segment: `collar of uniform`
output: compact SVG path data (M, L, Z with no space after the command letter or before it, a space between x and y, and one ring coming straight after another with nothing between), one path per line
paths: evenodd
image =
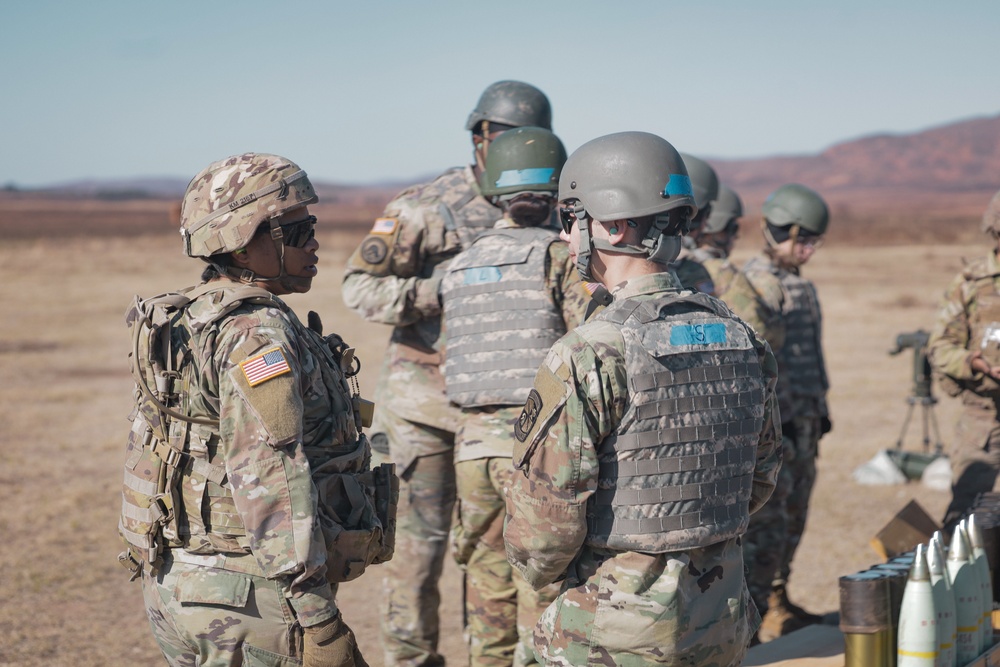
M656 273L644 275L629 279L614 288L612 294L615 300L629 298L641 295L657 293L669 290L677 290L682 288L679 282L668 270Z
M520 228L522 227L511 219L505 216L499 220L494 224L494 229L505 229Z

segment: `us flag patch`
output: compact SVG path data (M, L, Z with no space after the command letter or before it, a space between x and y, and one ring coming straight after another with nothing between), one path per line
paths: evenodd
M398 221L394 218L379 218L375 220L371 233L382 234L392 234L396 227Z
M275 347L260 354L245 360L240 365L250 386L253 387L280 375L290 372L290 368L281 348Z

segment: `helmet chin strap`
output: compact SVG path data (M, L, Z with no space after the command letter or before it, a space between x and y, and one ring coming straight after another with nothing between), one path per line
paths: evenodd
M579 205L576 211L577 227L580 233L580 243L577 251L576 266L582 279L588 281L595 280L590 272L593 248L623 254L644 256L650 261L660 264L668 264L676 259L682 247L682 237L678 235L670 235L663 233L662 229L655 225L652 226L640 246L628 245L615 245L603 239L596 238L592 235L590 226L592 218ZM627 220L628 224L631 228L636 226L632 220Z
M279 260L280 270L278 276L262 276L249 269L230 266L226 267L213 263L213 264L221 274L229 276L244 284L251 284L255 282L283 281L288 275L285 264L285 247L282 229L274 217L269 221L270 235Z

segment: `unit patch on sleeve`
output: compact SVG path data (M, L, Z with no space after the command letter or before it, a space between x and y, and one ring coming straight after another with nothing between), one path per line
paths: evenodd
M387 244L381 238L375 237L367 237L361 246L360 253L363 260L369 264L374 265L380 264L386 259L388 252Z
M290 367L280 347L274 347L262 353L249 358L239 364L249 385L253 387L278 376L291 372Z
M514 435L517 440L523 443L534 426L538 418L543 405L541 395L533 388L528 397L525 405L514 427Z

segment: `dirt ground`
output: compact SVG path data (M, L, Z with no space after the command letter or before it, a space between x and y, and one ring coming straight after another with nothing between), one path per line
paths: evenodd
M4 284L4 317L0 319L0 601L0 665L162 665L144 617L140 589L117 563L120 468L132 387L126 366L127 338L122 316L132 294L152 295L196 283L201 265L182 256L175 232L131 238L27 233L0 242L0 283ZM949 495L914 484L880 487L858 486L850 472L898 439L910 389L912 356L888 356L897 334L932 325L942 289L961 266L960 258L985 252L986 241L979 245L863 247L835 243L822 248L804 272L817 283L824 309L826 351L832 386L830 398L834 430L823 440L813 510L794 568L790 594L813 612L838 610L837 577L868 567L878 559L868 540L913 497L936 519L941 516ZM389 328L364 322L344 308L339 291L342 266L360 238L358 234L320 233L320 274L311 293L288 298L295 311L317 310L327 326L355 344L364 363L361 386L371 395ZM340 602L371 665L382 664L377 628L378 568L341 589ZM451 664L462 664L466 656L460 628L458 573L450 564L443 579L442 649ZM957 406L946 398L934 409L945 441L949 442ZM758 247L756 232L747 232L737 256L746 257ZM919 450L920 421L913 420L905 447Z

